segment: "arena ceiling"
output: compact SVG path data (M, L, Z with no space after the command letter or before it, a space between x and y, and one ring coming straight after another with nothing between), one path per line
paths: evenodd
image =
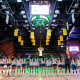
M38 52L38 48L40 45L40 39L41 41L41 46L44 47L44 52L47 53L57 53L59 56L59 53L65 53L67 43L65 42L67 42L67 38L70 39L76 39L80 40L80 0L49 0L51 4L51 12L49 22L48 24L40 26L36 25L38 26L33 25L30 19L29 10L29 2L32 1L46 1L44 0L20 0L16 1L18 0L0 0L0 41L1 43L8 40L13 40L14 42L14 46L17 54L18 53L36 53ZM66 27L66 23L68 22L69 29L68 31L68 35L66 36L64 36L64 41L62 42L63 44L62 46L58 46L58 43L59 35L63 34L62 29ZM14 32L14 29L17 28L19 29L19 35L21 35L23 37L24 41L24 45L22 46L21 47L19 43L18 42L17 37L15 37L13 36ZM46 46L46 37L47 29L50 28L51 30L51 38L49 44L49 46ZM36 45L34 46L33 47L30 39L30 32L33 31L35 35L35 37ZM9 22L10 23L6 24L6 20L7 14L9 11ZM73 25L72 18L72 13L76 14L75 15L75 22ZM25 15L21 14L21 11L25 11ZM54 12L57 10L59 10L59 13ZM75 26L74 30L72 30L73 26ZM57 16L56 17L53 15L57 14ZM19 1L20 1L21 2L17 2Z

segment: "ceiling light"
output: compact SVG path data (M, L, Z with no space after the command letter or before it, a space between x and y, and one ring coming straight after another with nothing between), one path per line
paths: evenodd
M29 26L29 24L26 25Z
M34 26L33 23L32 26Z
M27 32L32 32L30 30Z
M29 22L27 21L29 20L25 20L25 23Z
M46 24L47 27L49 24Z
M26 25L23 25L23 27L26 27Z
M61 47L63 47L62 45Z
M51 21L53 22L57 21L55 20Z
M51 26L54 26L54 24L51 24Z
M1 0L0 0L1 3L3 1Z
M57 24L53 25L56 26L57 26Z
M6 9L6 5L1 5L3 9Z
M35 30L35 28L31 28L34 30Z
M5 11L7 15L8 13L9 15L9 11Z
M61 0L56 0L59 1L63 1Z
M17 0L17 2L22 2L22 0Z
M27 18L26 15L23 15L23 18Z
M56 15L55 13L53 17L57 17L57 13Z
M45 29L49 29L47 28L49 27L45 28Z
M28 1L30 0L25 0Z
M74 8L77 8L79 4L77 3L75 3Z
M12 25L9 25L9 27L12 27Z
M74 13L76 11L73 9L72 8L71 13Z
M25 11L24 10L20 12L21 15L25 14Z
M58 14L61 12L59 10L55 10L55 13Z

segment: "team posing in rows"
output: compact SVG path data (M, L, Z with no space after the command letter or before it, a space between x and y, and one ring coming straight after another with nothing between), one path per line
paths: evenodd
M60 72L64 67L65 69L65 60L63 59L55 59L57 58L48 59L50 58L46 59L42 58L42 59L35 58L35 59L30 58L29 63L29 65L27 65L27 68L30 67L30 73L32 69L35 68L37 69L37 73L38 72L38 68L41 67L41 69L43 69L47 68L48 70L52 68L53 68L55 73L58 71L55 69L59 68ZM17 69L17 73L19 68L20 70L20 72L22 68L22 72L26 73L25 72L27 60L24 58L15 58L11 59L10 57L8 58L4 58L0 59L0 69L3 70L3 68L6 68L7 70L11 68L13 73L14 71L15 73L15 69ZM71 62L72 70L75 71L73 70L79 69L80 71L80 59L78 58L77 57L76 61L72 58Z

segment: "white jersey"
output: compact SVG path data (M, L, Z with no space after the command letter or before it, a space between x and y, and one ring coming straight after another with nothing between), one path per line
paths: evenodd
M4 62L4 59L1 59L1 64L5 63Z
M0 65L2 61L0 58Z
M36 66L40 65L39 64L38 59L35 59L34 64Z
M6 58L4 59L3 60L3 64L6 64L7 60Z
M26 62L26 59L22 59L23 64L27 63Z
M11 59L6 59L7 64L11 62Z
M60 66L62 64L60 60L59 59L58 63Z
M33 66L33 59L30 59L30 66Z
M80 66L80 60L77 60L77 66Z
M53 59L52 62L52 64L56 64L56 59Z
M75 64L73 59L72 58L71 64Z
M42 58L41 60L41 64L45 64L45 60L44 62Z
M51 61L50 60L46 60L46 66L51 66Z
M21 59L17 60L17 66L20 66L20 60Z
M15 58L12 62L12 65L16 64Z

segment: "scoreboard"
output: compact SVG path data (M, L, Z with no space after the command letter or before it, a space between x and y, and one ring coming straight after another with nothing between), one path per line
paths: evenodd
M31 1L30 1L29 5L30 17L32 24L38 26L42 26L46 25L49 21L51 10L51 5L49 1L45 1L45 0L44 1L40 0L37 1L35 0Z

